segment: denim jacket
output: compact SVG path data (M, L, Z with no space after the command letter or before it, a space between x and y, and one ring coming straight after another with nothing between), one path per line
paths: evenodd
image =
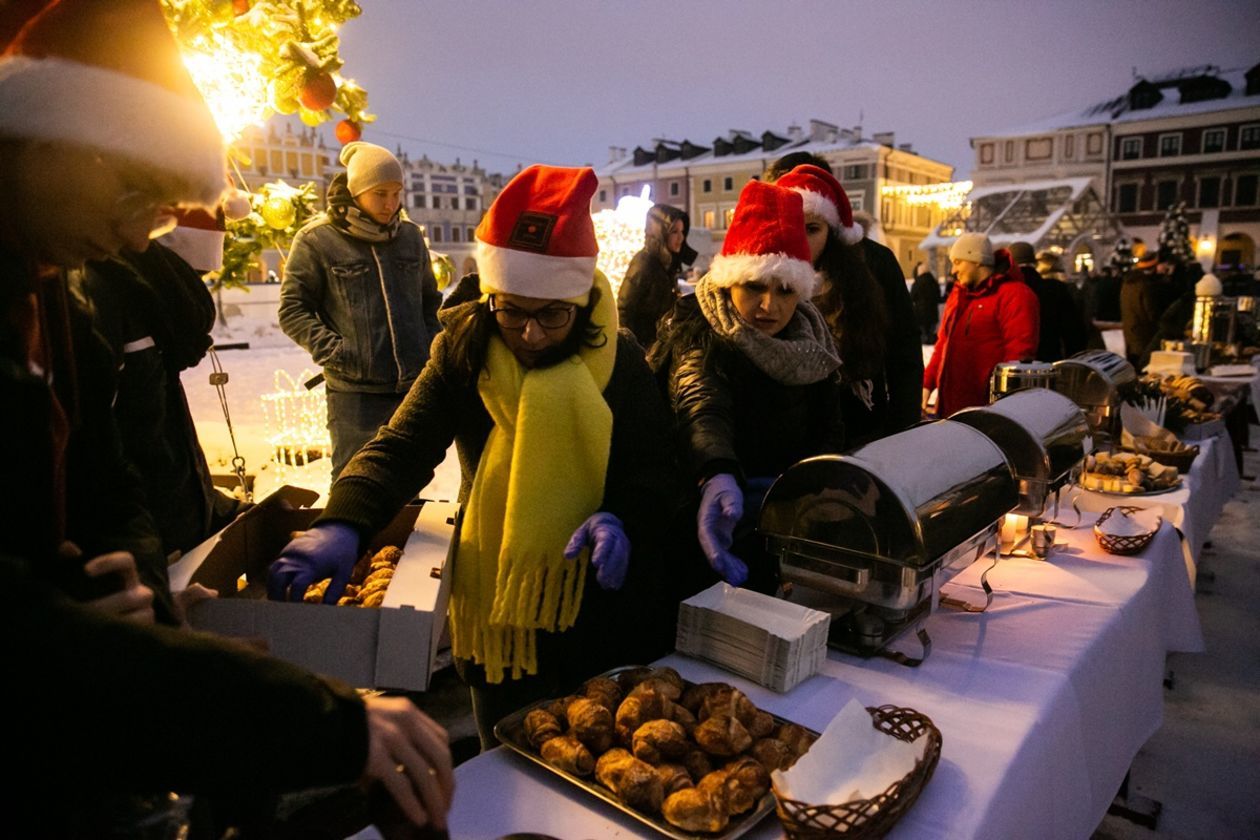
M284 332L310 353L314 362L322 366L329 387L335 390L383 393L404 393L428 361L431 342L441 328L436 315L441 302L421 230L417 224L403 219L393 240L373 243L352 237L335 227L323 212L304 227L294 239L281 286L279 321Z

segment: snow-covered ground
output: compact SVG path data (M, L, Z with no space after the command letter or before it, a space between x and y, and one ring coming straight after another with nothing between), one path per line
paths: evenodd
M261 499L284 483L303 487L327 495L331 463L324 457L299 468L275 462L268 436L279 430L268 428L262 396L277 391L277 376L282 371L299 384L319 371L306 353L282 333L277 322L278 285L270 284L225 292L223 303L228 324L215 328L216 345L248 343L248 349L218 350L218 358L229 378L225 390L237 447L245 462L247 472L255 476L255 497ZM213 474L231 474L233 453L232 443L216 389L208 381L214 367L209 354L199 366L185 371L181 377L199 436ZM453 447L432 481L420 495L428 498L455 499L459 486L459 469ZM287 386L284 376L279 377L280 382Z

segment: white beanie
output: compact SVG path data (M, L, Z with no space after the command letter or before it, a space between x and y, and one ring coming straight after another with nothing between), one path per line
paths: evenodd
M362 141L354 141L341 148L339 159L347 168L349 189L352 196L356 196L383 183L403 183L403 172L401 164L396 157L385 148Z
M994 263L994 253L992 244L987 236L981 233L969 232L960 235L950 249L949 255L950 259L956 259L965 260L992 267Z

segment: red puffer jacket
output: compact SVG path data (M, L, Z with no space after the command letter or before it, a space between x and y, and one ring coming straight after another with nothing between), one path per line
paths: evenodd
M937 416L944 418L961 409L988 403L988 380L994 366L1003 361L1035 358L1039 340L1039 303L1036 295L1011 268L1009 252L1000 248L995 254L995 272L972 289L956 284L945 306L938 338L923 379L924 389L938 389Z

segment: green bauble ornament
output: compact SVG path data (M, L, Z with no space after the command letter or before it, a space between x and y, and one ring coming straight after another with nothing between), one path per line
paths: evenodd
M455 273L455 266L451 257L447 255L434 253L431 259L431 265L435 278L437 287L439 291L445 290L454 279Z
M267 225L276 230L283 230L292 225L296 217L296 211L291 201L283 197L273 196L264 202L259 212Z

